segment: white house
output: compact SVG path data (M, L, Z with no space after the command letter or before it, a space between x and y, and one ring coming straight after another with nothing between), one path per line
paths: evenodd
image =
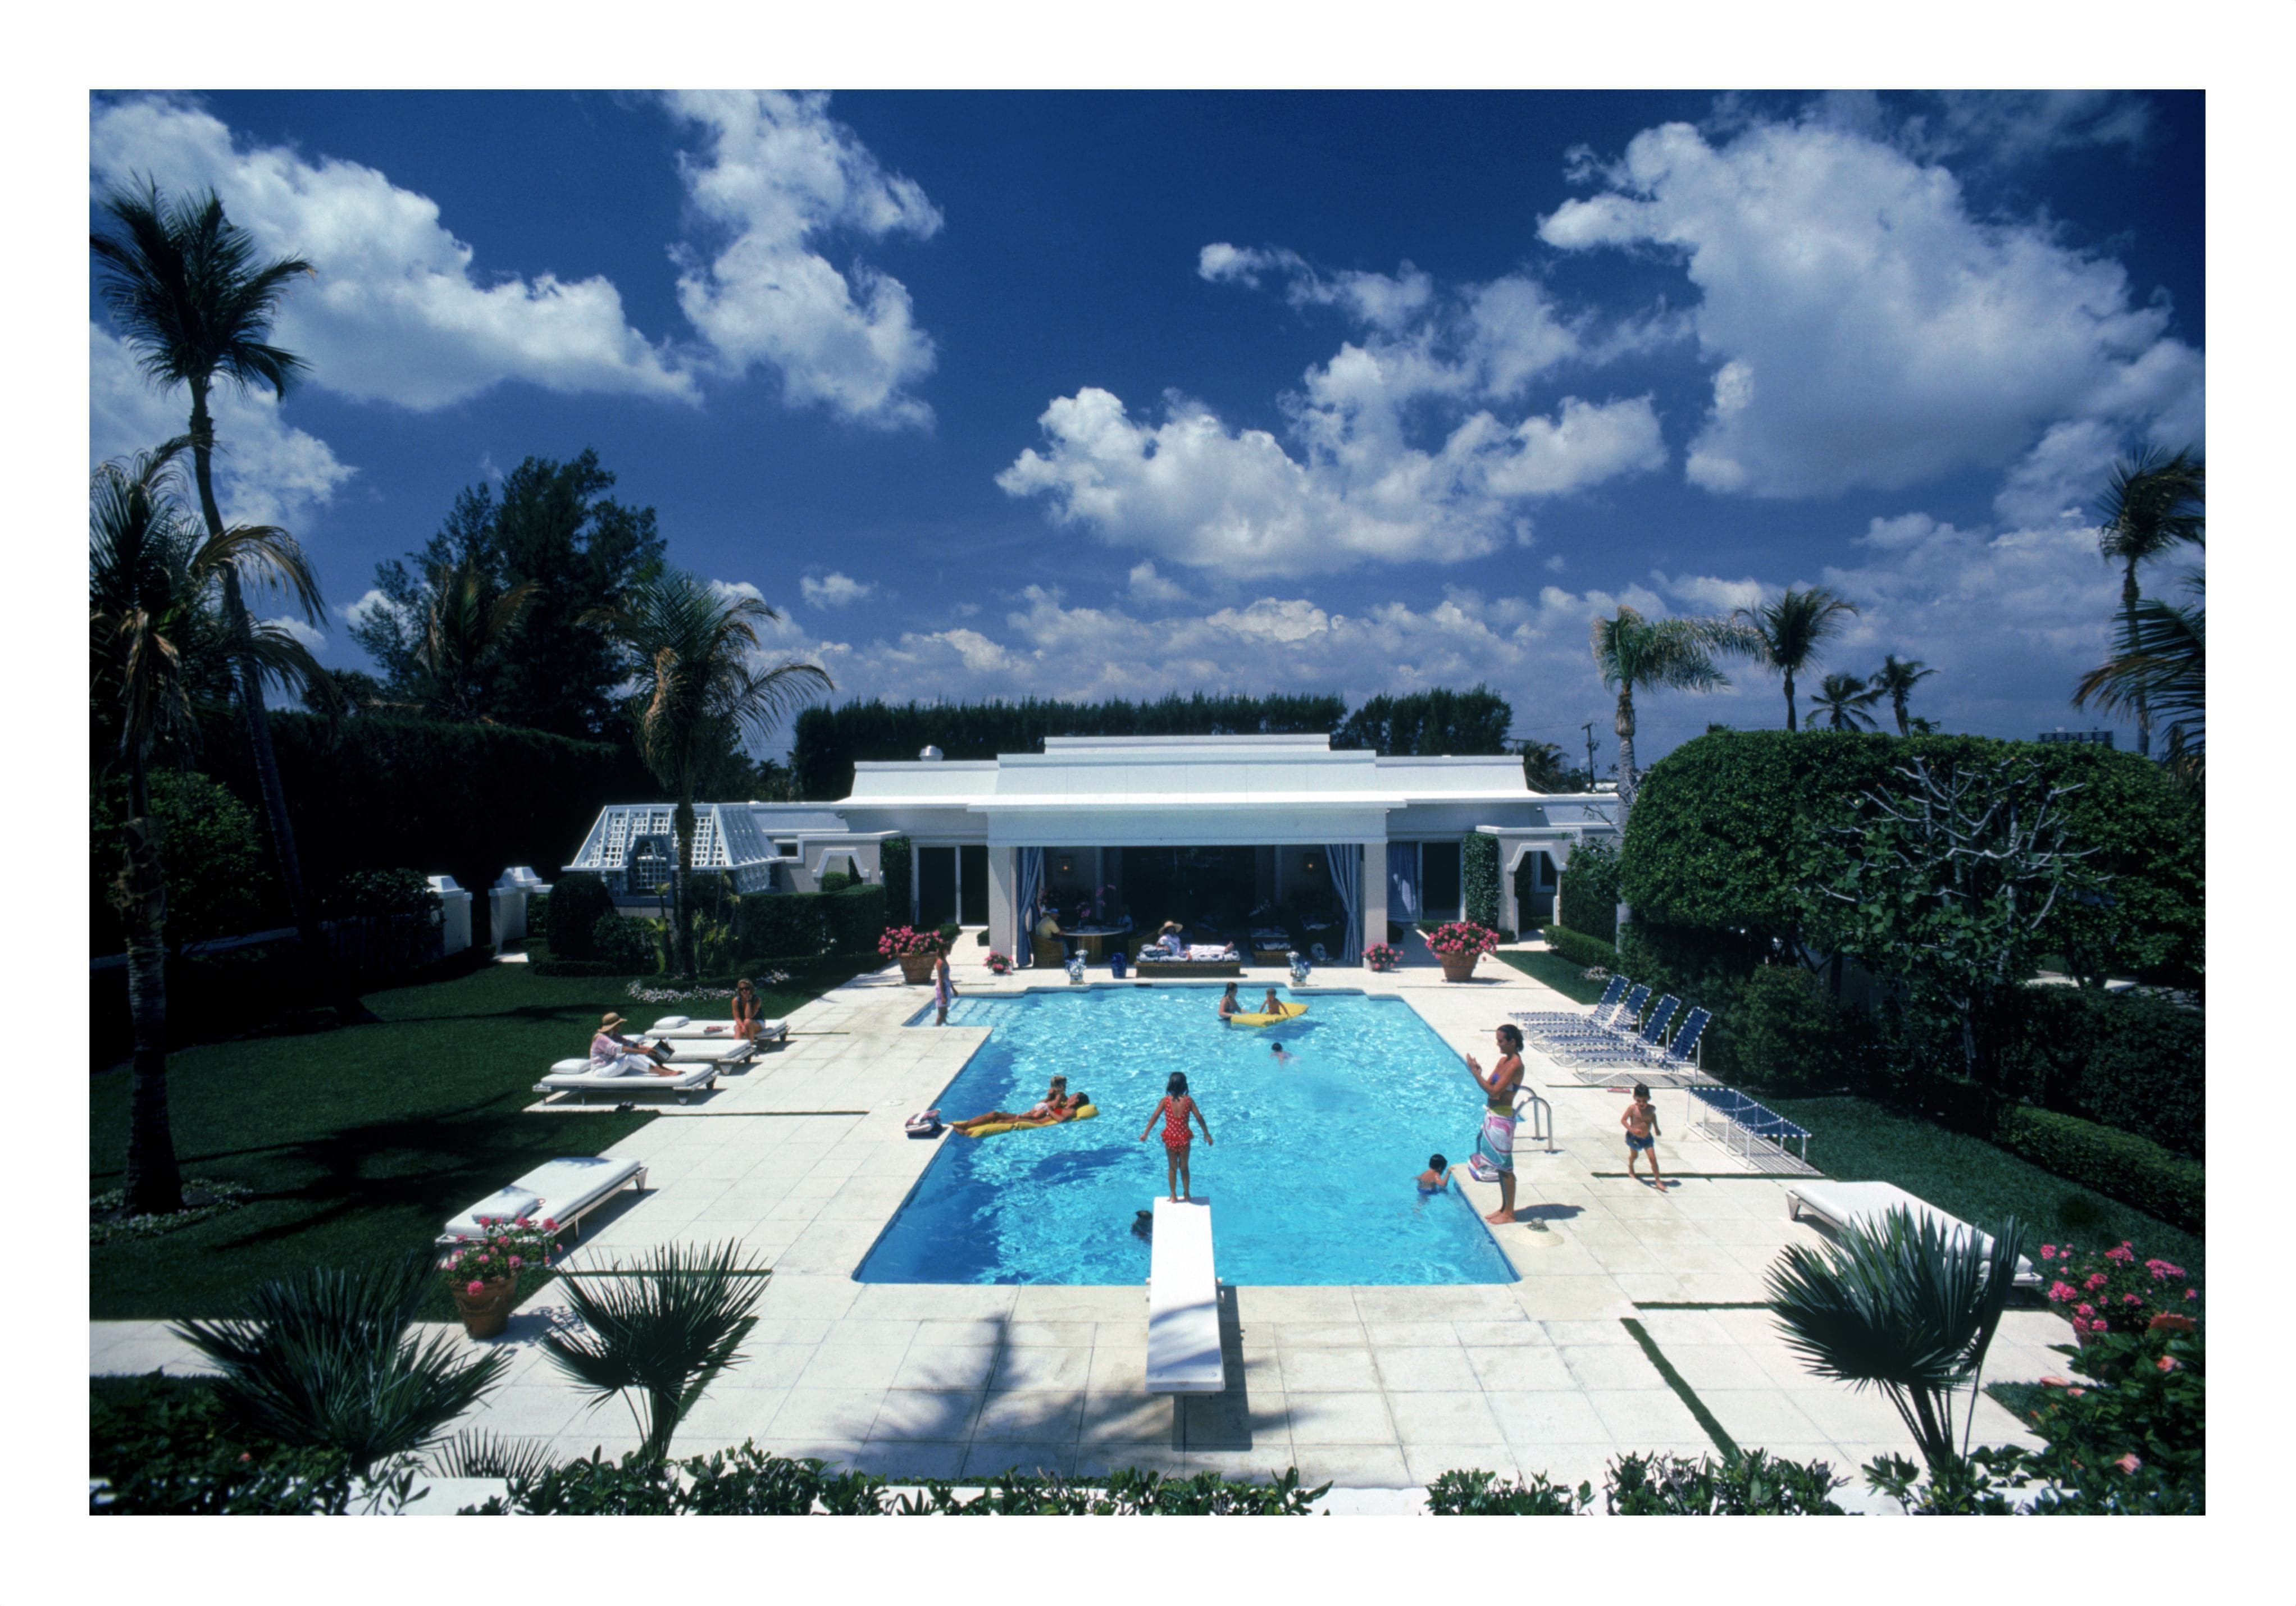
M1461 844L1472 834L1498 840L1504 927L1520 927L1519 896L1546 892L1578 841L1616 835L1614 795L1532 793L1514 757L1392 757L1332 749L1324 734L1046 738L1044 753L1003 754L992 760L858 763L851 796L832 804L718 803L700 805L694 864L727 872L737 892L813 890L832 869L879 881L882 842L898 834L913 843L912 907L893 917L988 926L991 946L1012 954L1025 910L1041 896L1064 903L1071 895L1125 905L1142 924L1173 917L1192 924L1275 904L1327 900L1343 936L1342 958L1384 939L1389 921L1456 918L1461 913ZM603 873L622 901L652 905L672 860L669 805L609 807L567 868Z

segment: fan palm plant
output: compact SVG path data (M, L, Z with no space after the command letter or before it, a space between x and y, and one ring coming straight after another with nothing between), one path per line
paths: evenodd
M1613 728L1619 741L1619 791L1622 812L1630 812L1636 784L1634 753L1636 717L1634 698L1636 688L1707 691L1726 687L1730 682L1713 660L1716 653L1751 653L1759 650L1759 639L1752 631L1720 618L1669 618L1647 620L1635 610L1621 603L1613 618L1593 620L1590 634L1592 652L1603 684L1619 690Z
M642 1454L655 1463L666 1458L678 1423L716 1372L738 1364L735 1350L771 1271L739 1260L739 1244L731 1241L710 1249L671 1243L660 1246L637 1265L562 1278L570 1307L580 1319L580 1330L548 1332L542 1341L555 1365L600 1400L624 1394L644 1438Z
M183 384L190 392L189 438L200 508L210 539L226 532L211 478L216 434L209 401L217 381L284 395L306 366L300 358L266 340L279 302L293 280L316 271L299 257L260 262L251 235L228 219L213 192L200 192L173 204L148 180L140 189L116 189L102 203L115 232L91 235L90 246L103 280L102 295L121 335L136 350L147 381L166 390ZM305 886L267 725L260 653L251 645L255 630L236 576L226 571L223 582L223 625L234 644L234 672L259 791L308 974L321 988L334 990L333 973ZM355 1012L356 999L338 997L338 1006Z
M1874 729L1876 722L1867 710L1883 696L1883 692L1856 675L1836 672L1826 675L1812 701L1814 726L1821 712L1825 716L1828 728L1837 730Z
M2177 606L2159 599L2142 599L2135 609L2120 652L2082 678L2072 700L2077 708L2093 702L2108 712L2121 714L2137 710L2166 719L2167 759L2175 773L2198 785L2204 778L2205 658L2204 580L2195 576L2185 583L2194 600L2189 606Z
M1843 615L1858 613L1855 604L1824 588L1787 589L1778 599L1753 609L1739 609L1732 617L1759 641L1754 653L1759 661L1782 672L1789 732L1797 729L1795 675L1816 663L1818 648L1844 627Z
M693 973L694 960L688 883L692 868L697 778L721 758L730 733L735 741L766 735L783 716L820 691L835 689L826 671L808 662L760 665L758 626L781 617L761 600L713 586L686 572L669 570L641 585L605 616L607 625L637 657L636 691L627 704L641 757L675 799L676 862L672 874L675 964L683 974Z
M228 1415L251 1431L283 1445L331 1446L344 1453L359 1473L399 1455L420 1452L495 1387L512 1359L506 1348L463 1360L456 1337L444 1331L419 1340L408 1332L436 1279L427 1250L365 1273L316 1266L258 1286L232 1320L180 1322L170 1329L211 1360L221 1373L216 1390Z
M1965 1454L1967 1428L1956 1446L1954 1422L1956 1392L1968 1384L1972 1417L1985 1356L2005 1307L2026 1235L2016 1217L2002 1222L1988 1246L1974 1232L1899 1208L1872 1226L1853 1222L1842 1227L1838 1242L1820 1251L1801 1244L1790 1244L1767 1274L1768 1306L1784 1329L1785 1342L1814 1374L1883 1391L1915 1438L1933 1476L1943 1475Z
M92 479L90 507L91 701L107 726L116 724L126 785L125 860L111 895L125 925L134 1051L130 1128L125 1187L130 1213L166 1214L182 1208L180 1177L173 1150L167 1091L166 889L160 826L152 811L149 776L156 753L188 748L194 733L193 704L200 687L222 676L232 641L214 611L215 593L243 569L316 611L316 591L300 549L286 532L269 527L238 527L202 537L184 514L176 494L180 439L155 452L101 466ZM332 687L308 651L279 625L256 625L236 646L240 660L324 701Z
M1907 704L1912 691L1920 681L1934 675L1936 671L1919 660L1901 660L1892 654L1886 657L1882 669L1873 676L1870 684L1879 695L1889 699L1901 738L1912 733Z
M2116 464L2101 504L2100 552L2104 560L2122 565L2122 653L2133 653L2138 631L2139 565L2163 556L2180 545L2204 545L2205 463L2188 448L2171 454L2152 447ZM2149 756L2152 725L2148 688L2140 683L2132 686L2128 706L2136 717L2139 755Z

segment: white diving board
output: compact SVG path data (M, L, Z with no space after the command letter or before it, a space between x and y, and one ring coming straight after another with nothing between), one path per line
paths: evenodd
M1151 1394L1216 1394L1223 1391L1226 1381L1220 1338L1210 1206L1207 1200L1177 1203L1161 1196L1153 1202L1145 1389Z

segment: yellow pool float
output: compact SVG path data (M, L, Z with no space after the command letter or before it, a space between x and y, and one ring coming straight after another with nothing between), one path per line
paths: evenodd
M996 1123L964 1130L964 1135L978 1138L998 1135L1014 1130L1029 1129L1089 1119L1098 1115L1096 1106L1088 1103L1080 1107L1065 1123L1046 1118L1029 1121Z
M1276 1012L1239 1012L1228 1018L1235 1023L1250 1027L1260 1027L1276 1024L1297 1018L1306 1012L1308 1007L1304 1002L1280 1003Z

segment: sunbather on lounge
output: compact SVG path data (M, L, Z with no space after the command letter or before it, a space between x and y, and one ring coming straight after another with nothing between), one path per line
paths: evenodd
M750 979L738 979L731 1004L736 1035L754 1040L762 1031L761 1010Z
M619 1014L609 1011L603 1018L601 1026L590 1046L590 1065L599 1074L616 1076L646 1074L673 1077L680 1073L662 1061L666 1055L660 1050L647 1050L640 1040L621 1037L616 1029L626 1023Z
M1056 1124L1072 1119L1079 1110L1089 1102L1088 1094L1079 1094L1039 1102L1026 1112L991 1111L950 1124L952 1130L970 1134L979 1127L996 1124L1024 1124L1048 1121Z

